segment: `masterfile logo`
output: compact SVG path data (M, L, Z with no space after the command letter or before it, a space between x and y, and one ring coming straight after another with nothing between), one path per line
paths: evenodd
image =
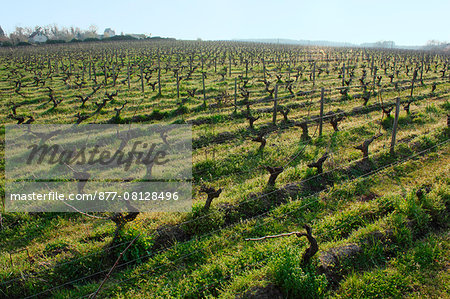
M123 203L125 201L136 201L132 208L142 211L186 211L191 205L192 153L192 129L190 125L128 125L91 124L87 125L7 125L5 130L6 144L5 150L6 202L5 207L7 211L20 211L37 212L42 211L71 212L75 209L85 211L107 211L120 212L130 206Z

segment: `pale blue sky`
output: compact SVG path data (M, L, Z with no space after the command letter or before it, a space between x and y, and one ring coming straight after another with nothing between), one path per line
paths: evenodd
M73 26L86 29L92 24L97 25L100 33L107 27L113 28L118 33L144 33L161 36L174 37L178 39L193 39L200 38L207 40L242 38L277 38L326 40L359 43L383 40L392 40L401 45L423 45L429 40L450 41L450 0L428 0L424 1L410 0L346 0L342 1L322 0L297 1L289 0L272 1L262 0L233 0L229 1L199 0L184 1L180 0L151 1L137 0L80 0L76 1L36 0L5 0L0 6L0 25L8 34L17 26L43 26L55 23L61 26Z

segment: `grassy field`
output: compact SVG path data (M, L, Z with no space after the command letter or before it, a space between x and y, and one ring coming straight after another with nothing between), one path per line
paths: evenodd
M110 219L97 219L78 213L1 213L0 248L0 297L77 298L88 297L97 290L120 255L125 252L99 292L97 297L114 298L318 298L326 297L377 298L423 297L444 298L449 296L449 237L448 224L450 193L448 128L450 77L448 54L401 50L326 48L223 42L152 41L148 42L91 43L0 49L0 118L4 124L32 122L38 124L109 123L117 124L148 123L192 124L193 141L193 207L190 213L140 213L135 220L128 222L114 240L115 225ZM293 235L256 241L246 240L292 232L305 232L304 225L309 225L319 250L308 262L303 260L304 251L311 246L306 237ZM400 101L397 136L393 155L390 150L397 97ZM209 209L205 209L206 195L202 186L222 190ZM1 199L5 197L4 153L5 141L1 138ZM283 167L274 184L268 184L268 167ZM365 159L356 146L375 136ZM323 171L310 165L326 154ZM265 140L265 146L254 139L259 137Z

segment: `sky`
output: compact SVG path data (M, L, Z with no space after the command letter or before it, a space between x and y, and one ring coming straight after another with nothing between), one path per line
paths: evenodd
M76 1L34 0L3 1L0 7L0 25L8 35L17 26L28 27L43 26L53 24L68 27L72 26L86 29L93 24L99 28L98 32L103 33L104 29L110 27L118 33L142 33L179 39L221 40L255 38L277 38L315 40L324 40L355 43L374 42L384 40L392 40L398 45L424 45L429 40L450 41L450 0L341 0L281 0L277 1L259 0L192 0L188 1L176 0L120 0L80 0Z

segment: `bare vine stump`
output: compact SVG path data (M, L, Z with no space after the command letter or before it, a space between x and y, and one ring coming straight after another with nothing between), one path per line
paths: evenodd
M307 140L311 139L308 132L308 122L306 121L304 121L297 124L296 125L300 127L302 130L301 140Z
M118 91L116 91L110 94L107 92L105 92L105 95L108 99L109 100L111 101L114 100L114 96L115 98L118 94Z
M282 173L284 169L282 168L284 167L275 167L265 166L266 170L269 171L270 175L268 182L268 186L274 186L275 184L276 178L277 180L278 175Z
M288 108L282 108L284 109L280 109L280 113L283 115L285 123L286 122L288 122L288 114L290 111L290 109Z
M367 106L368 102L370 99L370 92L365 91L363 94L362 99L363 97L364 103L363 101L363 106Z
M339 109L335 112L331 112L327 113L330 119L330 123L332 126L335 132L339 131L338 127L338 123L343 120L344 116L345 118L345 112L340 109Z
M76 119L75 123L78 124L79 124L85 120L86 120L92 116L90 115L81 115L79 111L74 117L76 118Z
M312 230L310 226L306 224L302 227L304 227L306 231L306 233L298 232L294 232L284 233L276 235L271 235L258 238L248 238L244 240L249 241L260 241L264 240L269 239L284 237L295 235L298 237L302 237L305 236L310 244L310 247L307 248L304 253L302 257L302 261L301 263L303 266L309 264L312 258L318 251L318 245L317 241L312 235Z
M140 212L134 206L133 207L129 201L125 201L125 204L130 212L126 213L114 213L109 219L115 223L116 227L116 228L113 239L111 243L111 247L114 244L117 239L119 235L120 230L124 227L125 224L132 221L136 219Z
M423 199L422 198L424 195L429 193L430 191L431 193L431 187L429 185L425 185L421 187L416 191L416 195L419 199Z
M323 117L324 99L324 89L322 86L321 91L320 108L319 125L319 136L322 136L323 122Z
M395 106L385 107L383 106L381 107L384 114L388 117L390 117L390 113L391 113L394 107Z
M200 191L206 193L207 195L207 199L204 207L204 211L208 211L213 200L215 198L219 197L220 193L221 195L222 190L221 188L217 190L211 187L207 187L204 185L202 185L200 189Z
M168 136L166 131L161 131L160 134L160 136L162 140L164 143L164 144L169 145L168 140L167 142L167 138Z
M367 162L369 157L368 147L373 141L383 135L381 134L379 134L374 136L369 139L367 139L361 144L355 147L355 149L361 150L363 154L363 162Z
M402 104L404 109L408 115L409 113L410 115L410 107L411 101L408 101Z
M30 124L34 122L35 120L33 116L28 116L28 120L23 123L26 124Z
M249 100L250 92L244 88L241 87L240 90L241 90L241 94L244 99L243 98L243 102L246 107L246 111L247 115L250 115L250 102Z
M259 115L258 117L253 117L252 115L248 114L247 113L246 117L249 122L249 127L252 129L254 129L254 122L259 119Z
M432 85L432 88L431 93L434 93L436 89L437 85L435 81Z
M311 227L306 224L304 226L306 233L297 233L297 237L307 236L306 237L311 246L307 248L304 253L302 257L302 265L306 265L309 264L312 258L318 251L318 245L317 241L312 235L312 231Z
M308 167L313 168L313 167L317 168L318 175L319 174L323 173L323 164L328 157L328 153L325 153L320 159L315 162L311 163L307 165Z
M266 144L266 139L263 134L259 134L261 135L256 136L258 137L252 138L252 141L256 142L260 142L261 144L258 150L261 151L263 150Z
M120 120L120 114L121 112L128 103L128 101L125 101L123 105L119 108L114 108L115 113L116 112L115 116L111 118L109 122L114 123L118 123Z
M73 173L75 181L76 179L77 181L77 191L79 194L83 194L84 192L84 188L86 184L90 177L90 174L87 172L75 171L77 170L71 169Z
M272 99L273 99L273 94L275 90L275 88L270 89L269 87L270 83L266 83L265 91L269 93L269 98Z

